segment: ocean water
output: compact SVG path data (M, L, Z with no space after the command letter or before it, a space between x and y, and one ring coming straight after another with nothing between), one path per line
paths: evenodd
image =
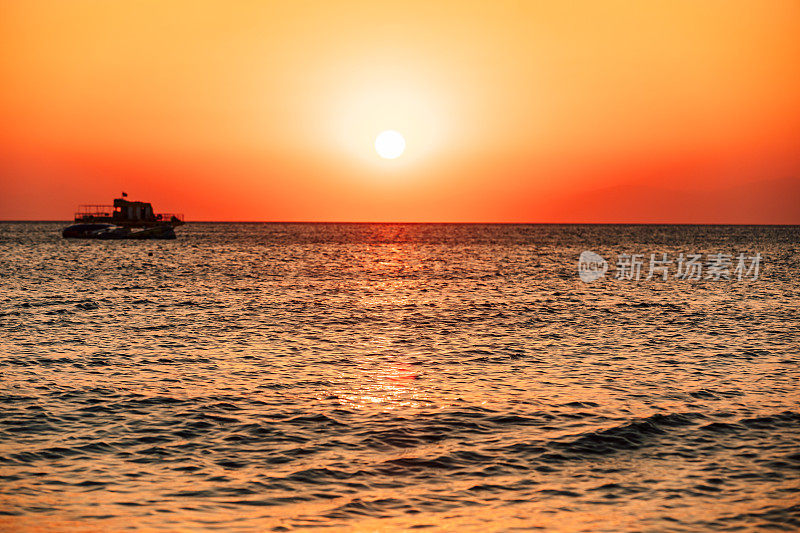
M465 531L691 531L792 530L800 527L800 227L324 224L187 224L173 241L86 241L61 239L57 223L1 223L0 236L0 531L215 530L229 531L461 529ZM759 277L725 280L645 279L650 254L761 254ZM592 250L612 263L605 278L586 284L578 277L578 256ZM614 264L620 253L645 256L641 280L614 278Z

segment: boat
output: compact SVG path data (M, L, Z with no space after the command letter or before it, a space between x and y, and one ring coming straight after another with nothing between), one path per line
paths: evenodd
M107 229L115 227L113 224L74 224L64 229L62 233L64 238L96 238L97 234Z
M185 224L183 215L175 213L154 213L151 203L138 201L130 201L126 199L127 194L122 192L122 197L114 199L113 205L81 205L74 216L74 224L61 231L64 238L117 239L176 239L174 228Z
M166 225L161 225L143 229L138 231L132 231L126 238L133 239L175 239L176 235L172 226Z

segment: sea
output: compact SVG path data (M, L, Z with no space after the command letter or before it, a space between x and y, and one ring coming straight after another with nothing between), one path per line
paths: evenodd
M495 531L626 532L798 530L800 513L800 226L773 226L198 223L186 224L172 241L114 241L62 239L63 223L0 223L0 531ZM582 256L595 260L579 269Z

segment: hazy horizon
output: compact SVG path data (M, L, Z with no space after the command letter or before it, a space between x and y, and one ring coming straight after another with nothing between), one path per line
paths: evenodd
M352 219L333 220L269 219L213 219L193 218L191 212L185 214L188 222L233 222L286 223L437 223L498 224L671 224L768 225L799 225L800 219L800 178L753 181L738 187L719 190L691 191L651 187L644 185L620 186L584 191L538 201L539 219L523 220L364 220ZM72 215L61 218L0 218L4 221L72 221ZM658 196L659 203L645 202L645 198ZM128 198L147 201L147 197L136 197L132 195ZM102 201L98 199L98 204L110 204L112 200ZM154 207L158 211L164 211L157 203ZM77 203L70 212L78 208Z

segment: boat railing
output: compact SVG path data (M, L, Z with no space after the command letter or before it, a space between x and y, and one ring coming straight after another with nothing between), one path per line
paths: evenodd
M80 205L77 212L75 212L75 219L98 217L111 217L114 210L113 206L107 205Z
M132 223L136 222L149 223L159 223L184 224L184 215L181 213L152 213L145 217L128 219L122 211L115 210L115 206L103 205L81 205L75 213L74 218L75 222L88 222L103 221L119 223Z

